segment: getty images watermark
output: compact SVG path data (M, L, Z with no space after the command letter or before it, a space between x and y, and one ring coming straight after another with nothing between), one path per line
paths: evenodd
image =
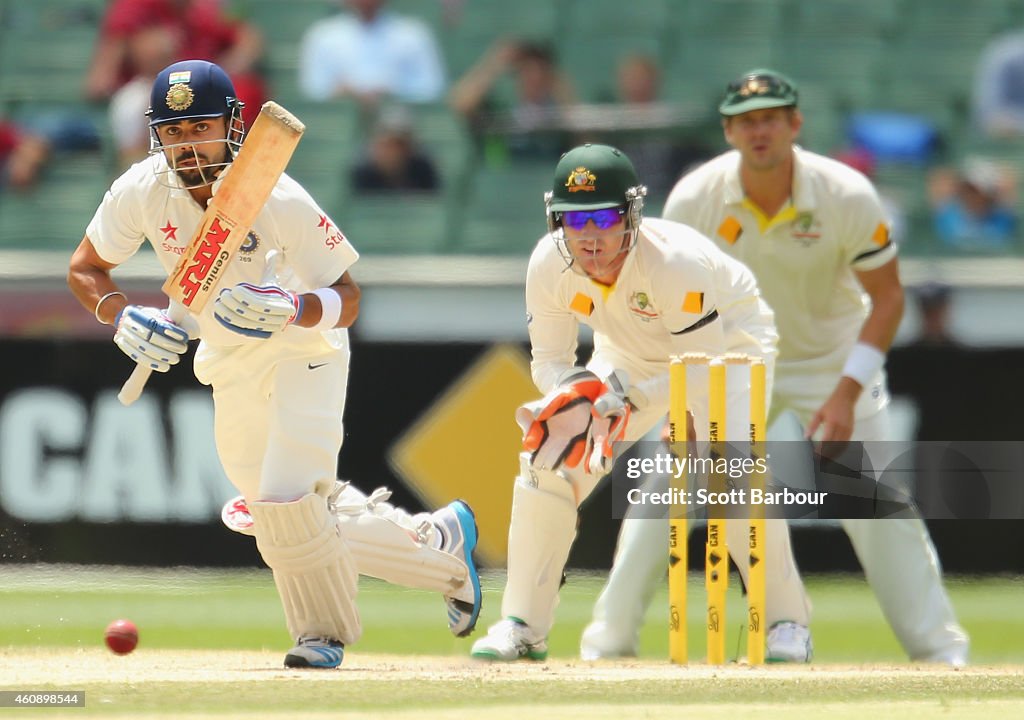
M927 519L1024 519L1024 441L865 442L821 443L794 440L766 442L763 457L751 453L749 444L729 443L711 449L707 443L688 443L686 456L674 455L663 442L636 442L617 462L612 473L612 517L666 518L670 515L698 519L710 517L763 517L783 519L856 519L916 517Z
M765 457L700 457L688 456L681 458L667 451L655 453L652 457L630 457L625 459L626 477L632 480L639 480L648 476L664 476L677 480L695 477L724 478L726 488L698 487L694 490L675 487L648 489L633 487L626 492L626 500L630 505L739 507L789 505L823 505L829 492L821 491L794 491L787 487L780 489L770 489L750 483L749 487L728 486L730 481L769 476L770 454Z

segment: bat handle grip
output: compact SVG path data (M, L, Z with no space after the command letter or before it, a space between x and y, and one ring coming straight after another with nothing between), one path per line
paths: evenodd
M135 402L140 396L152 372L151 368L141 365L136 365L134 370L122 386L117 396L122 405L128 406Z
M122 405L128 406L134 403L140 396L152 372L151 368L137 364L132 373L122 386L117 396ZM172 302L168 310L168 316L174 323L181 323L186 313L184 308L176 303Z

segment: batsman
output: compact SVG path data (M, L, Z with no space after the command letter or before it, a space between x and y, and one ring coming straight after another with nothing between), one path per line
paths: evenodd
M778 340L772 311L762 299L751 272L694 229L676 223L642 216L645 191L630 160L619 149L591 143L571 149L557 162L552 189L544 197L549 231L532 252L527 272L526 299L533 379L544 398L519 408L516 418L524 432L524 449L514 487L508 547L508 573L500 619L472 648L473 657L498 661L545 658L564 568L576 535L578 510L612 466L616 454L663 423L669 407L669 364L671 356L692 352L709 354L742 353L763 358L770 379ZM766 619L770 624L804 608L806 598L785 533L767 528L765 558L768 565ZM698 440L707 440L707 393L705 384L687 398ZM576 360L580 324L593 329L594 352L585 366ZM747 401L746 389L735 385L728 405L742 408ZM729 521L728 535L745 537L746 521ZM746 552L733 555L742 575L748 573ZM668 543L662 556L667 566Z
M257 133L263 113L243 146L242 105L227 74L216 64L191 59L166 67L154 80L149 111L151 154L112 182L70 261L68 283L76 298L102 323L113 326L116 346L142 367L164 373L181 361L191 339L200 339L194 358L195 377L213 389L215 445L226 474L243 497L232 505L232 528L253 534L262 558L272 570L294 646L283 659L288 668L335 668L341 664L345 645L357 641L362 628L356 601L358 573L405 585L438 591L445 597L449 627L457 637L472 632L481 606L480 584L472 557L477 535L473 511L458 500L432 514L411 515L389 504L384 488L366 496L349 484L336 482L337 458L341 447L350 350L348 331L359 313L360 291L349 270L359 256L344 234L300 185L280 171L265 201L253 209L254 220L235 254L219 253L219 293L197 312L179 306L165 310L132 303L111 277L111 270L130 259L147 240L169 277L182 257L202 259L203 250L189 239L207 224L207 211L245 208L261 178L259 170L273 165L259 161L277 152L272 131Z

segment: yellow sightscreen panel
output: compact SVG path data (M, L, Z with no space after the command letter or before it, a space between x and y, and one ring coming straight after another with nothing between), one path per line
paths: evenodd
M529 358L515 345L499 345L488 351L442 394L393 446L389 458L395 471L431 510L459 498L464 499L474 510L479 530L478 554L484 563L491 566L503 565L506 559L507 541L514 478L518 474L522 434L514 419L514 411L520 405L540 396L530 377Z

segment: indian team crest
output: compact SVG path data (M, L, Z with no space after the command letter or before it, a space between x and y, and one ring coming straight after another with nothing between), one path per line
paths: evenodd
M181 82L172 84L167 93L165 99L168 108L174 111L181 111L185 110L191 106L194 100L194 94L190 86Z
M659 317L659 313L653 305L649 296L646 292L640 291L636 291L631 294L628 301L628 309L635 315L639 317L646 322Z
M242 243L239 248L239 255L238 259L243 262L252 262L254 252L259 246L261 241L259 237L254 231L250 231Z
M595 191L596 176L584 166L579 166L570 173L565 184L570 193L582 191L591 192Z

